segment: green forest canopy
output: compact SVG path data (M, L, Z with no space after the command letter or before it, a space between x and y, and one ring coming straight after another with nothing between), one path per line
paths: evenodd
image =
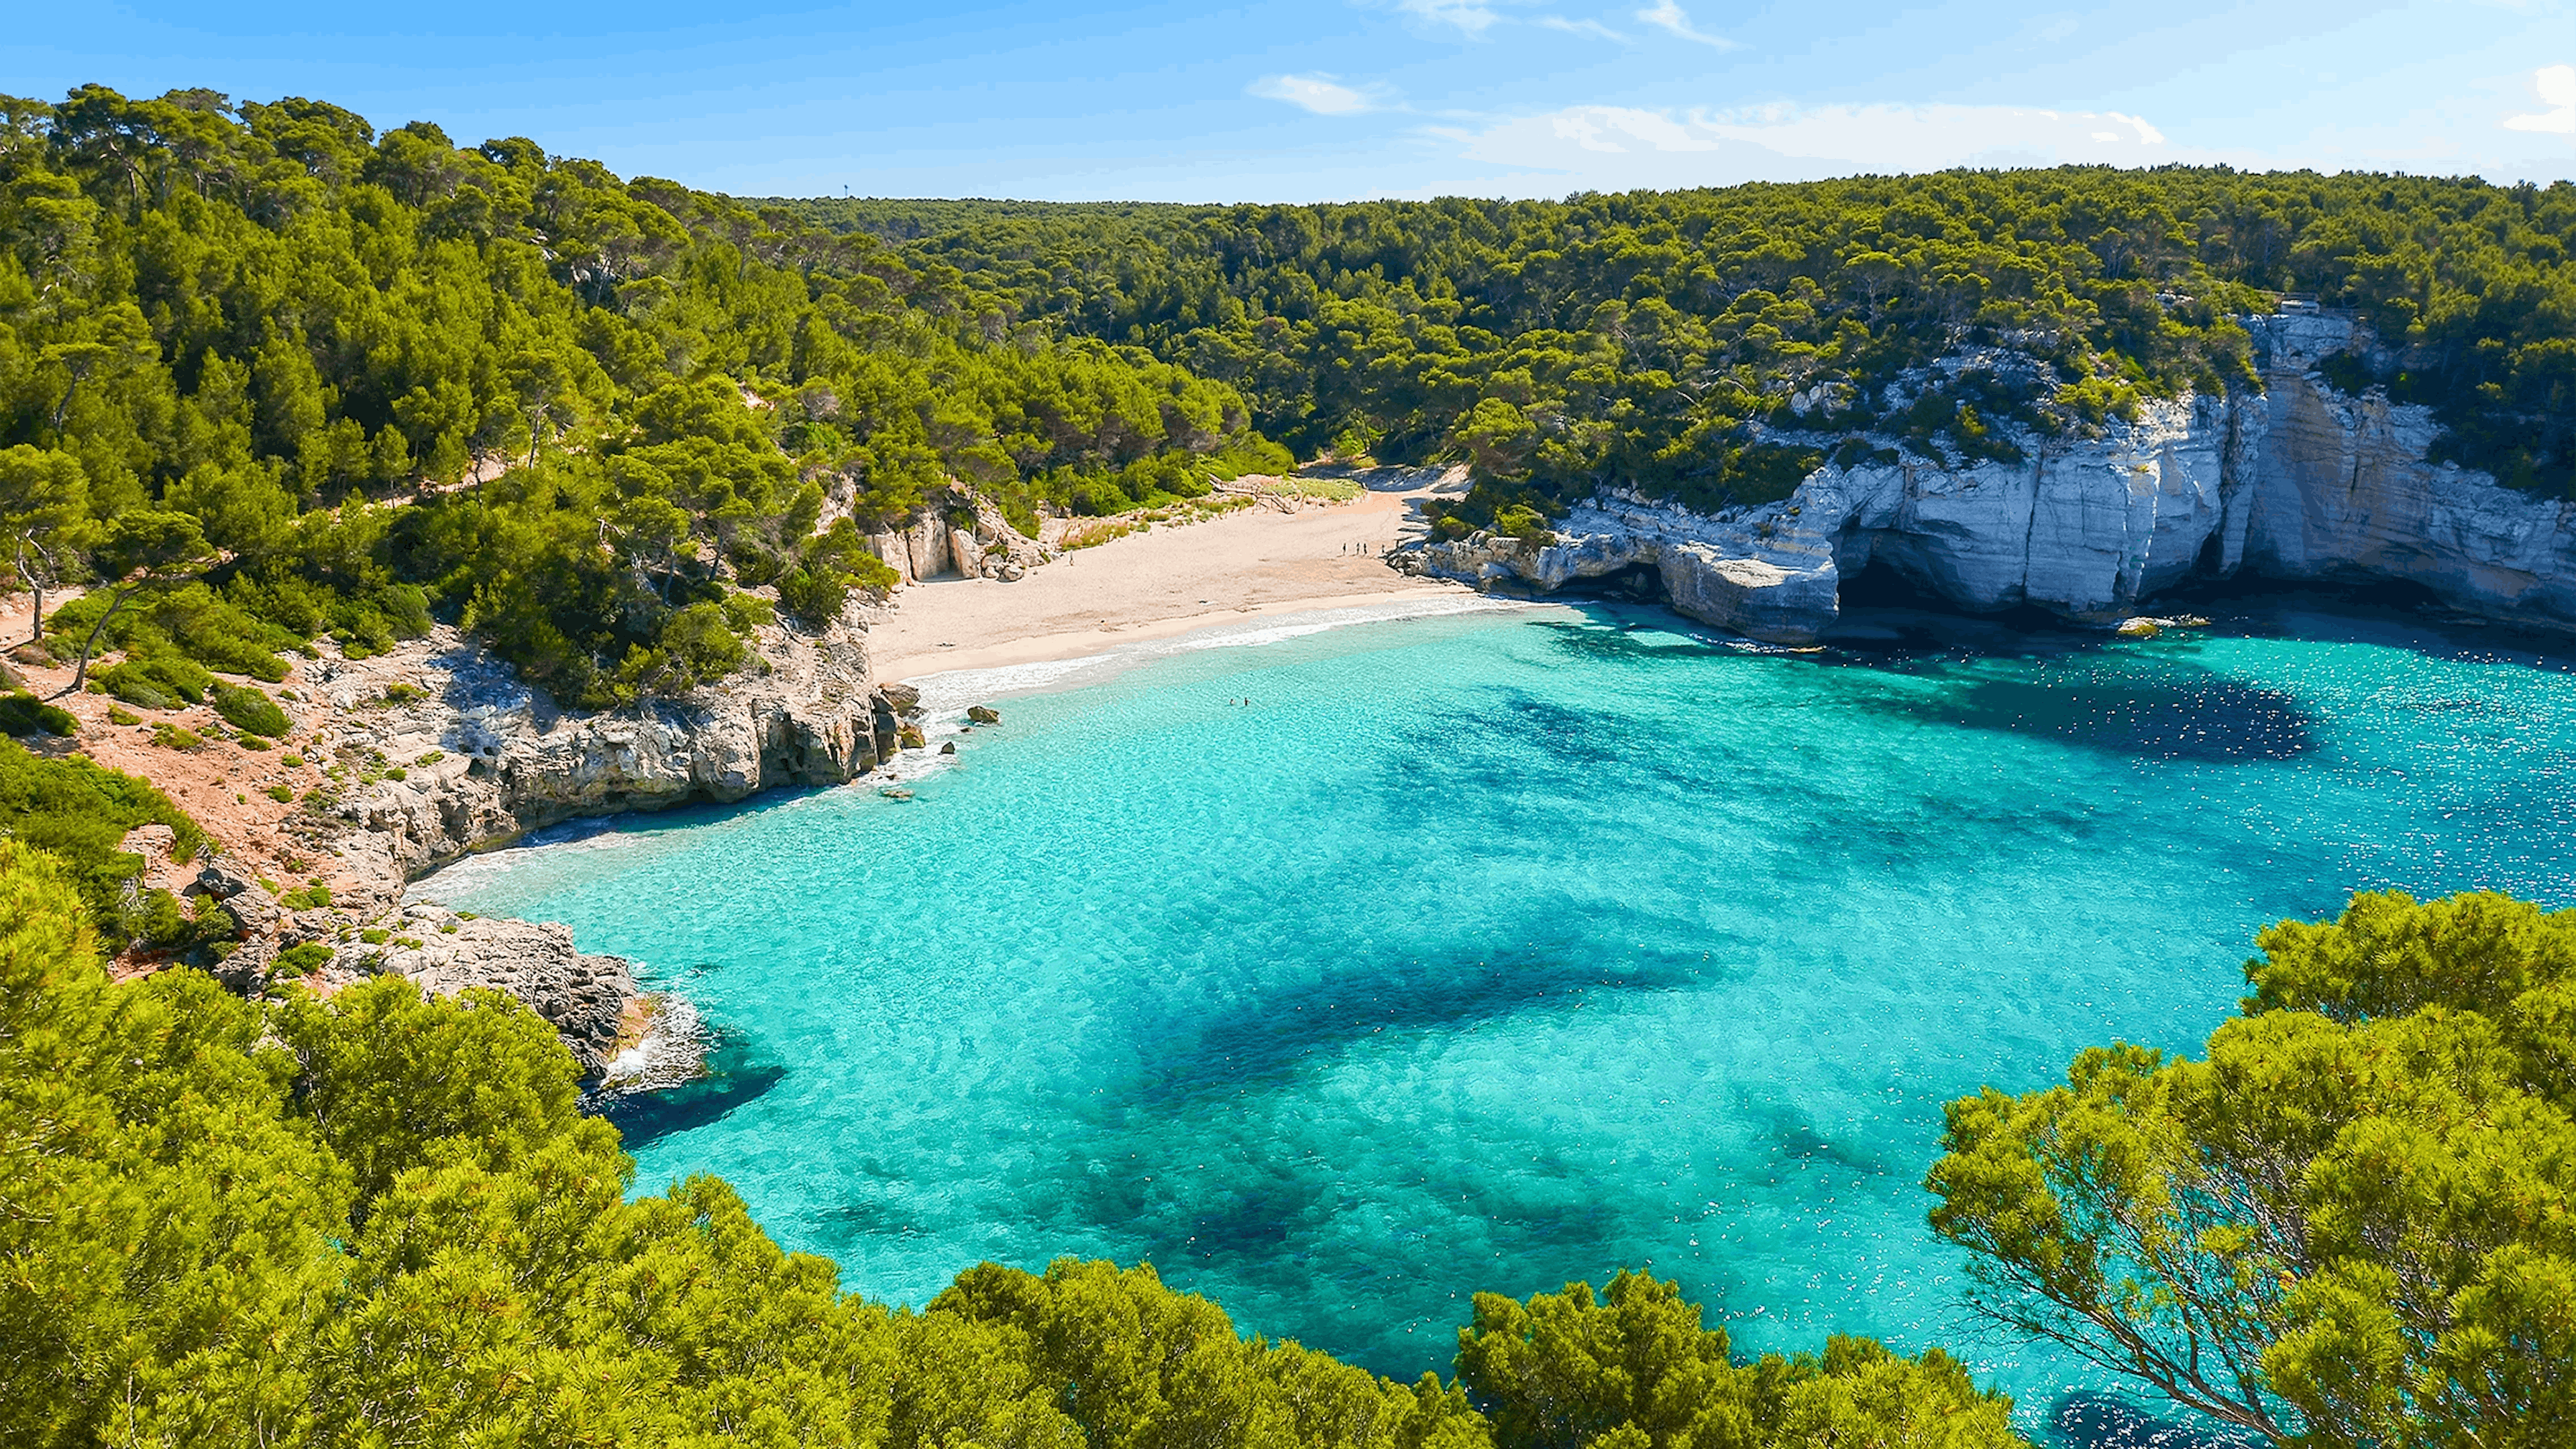
M1126 346L1008 326L947 277L908 268L869 238L831 236L790 216L547 154L523 138L461 148L426 123L384 132L337 106L297 99L244 105L198 90L138 102L93 85L56 104L0 98L0 559L21 584L60 585L104 571L109 519L166 513L193 519L218 560L203 576L171 580L109 623L108 644L275 679L281 654L326 633L357 653L383 649L443 612L483 631L532 678L584 707L678 691L740 663L743 638L769 611L736 596L772 584L786 612L816 623L837 615L849 589L891 579L860 539L944 499L952 480L986 491L1029 522L1039 500L1108 510L1206 490L1208 477L1286 459L1253 431L1237 391ZM67 651L94 628L105 603L83 601L51 625ZM451 491L477 465L492 482Z
M1989 1316L2270 1440L2307 1449L2550 1449L2576 1442L2576 916L2485 892L2422 903L2395 892L2360 894L2334 923L2282 922L2261 934L2240 1015L2214 1032L2200 1061L2124 1044L2082 1052L2061 1087L2014 1096L1992 1089L1948 1105L1945 1156L1932 1168L1933 1228L1968 1250L1973 1303Z
M1257 426L1300 451L1374 452L1406 462L1453 455L1561 498L1618 480L1705 506L1780 496L1841 437L1875 431L1944 458L2014 456L2018 447L1991 425L2006 416L2045 435L2089 428L2147 395L2244 383L2248 340L2234 319L2293 291L2358 311L2397 351L2379 381L2442 412L2446 454L2518 486L2566 495L2576 477L2576 185L2497 187L2472 179L2070 167L1579 196L1561 202L1458 199L1294 207L818 200L763 203L843 233L881 238L904 263L967 288L1014 325L1040 319L1053 335L1124 342L1241 390ZM2001 349L1914 392L1887 386L1909 370L1980 348Z

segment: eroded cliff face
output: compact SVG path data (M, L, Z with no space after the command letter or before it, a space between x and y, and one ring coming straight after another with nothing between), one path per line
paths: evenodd
M382 763L330 809L341 852L380 852L386 878L397 883L448 859L566 819L704 801L731 802L774 787L842 784L873 768L896 751L902 726L894 698L871 682L862 633L845 623L816 634L774 625L761 631L757 657L743 672L681 698L596 714L568 714L477 643L447 628L380 659L309 666L305 673L333 706L337 740Z
M1057 556L1053 547L1019 533L991 500L972 494L950 500L960 517L952 520L946 508L930 508L899 531L865 535L869 549L906 583L916 583L945 575L1015 581L1025 577L1027 571ZM971 522L961 516L970 510Z
M2576 543L2567 505L2500 487L2488 475L2426 461L2438 428L2428 409L2339 393L2315 370L2320 359L2356 344L2352 323L2329 315L2253 319L2266 391L2154 403L2094 440L2026 444L2029 462L1946 468L1920 458L1820 469L1783 502L1705 516L1607 489L1558 524L1556 542L1540 547L1485 536L1423 546L1412 560L1424 572L1490 585L1510 580L1546 591L1642 566L1656 571L1675 610L1760 640L1813 643L1837 618L1841 580L1879 563L1959 608L1980 613L2032 606L2077 622L2110 623L2135 613L2145 598L2195 575L2421 583L2464 611L2576 628Z

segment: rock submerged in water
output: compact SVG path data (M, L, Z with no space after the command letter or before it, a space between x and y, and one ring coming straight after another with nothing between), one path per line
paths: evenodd
M979 705L970 707L966 713L969 720L977 724L993 725L1001 723L1001 717L998 711L988 706Z

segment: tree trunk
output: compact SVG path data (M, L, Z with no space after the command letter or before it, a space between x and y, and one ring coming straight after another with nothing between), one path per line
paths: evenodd
M142 590L143 585L139 583L116 593L109 608L93 627L80 649L73 680L56 697L77 692L85 685L86 669L96 645L107 624L126 602Z

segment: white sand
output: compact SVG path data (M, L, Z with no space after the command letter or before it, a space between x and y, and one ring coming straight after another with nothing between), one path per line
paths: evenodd
M1382 551L1421 532L1418 503L1433 490L1413 486L1402 491L1368 491L1352 503L1308 506L1292 514L1256 507L1187 526L1164 526L1070 553L1015 582L950 578L904 587L870 633L875 672L880 679L901 680L946 670L979 669L1087 656L1129 640L1179 634L1240 617L1474 593L1463 585L1409 578L1388 567Z

